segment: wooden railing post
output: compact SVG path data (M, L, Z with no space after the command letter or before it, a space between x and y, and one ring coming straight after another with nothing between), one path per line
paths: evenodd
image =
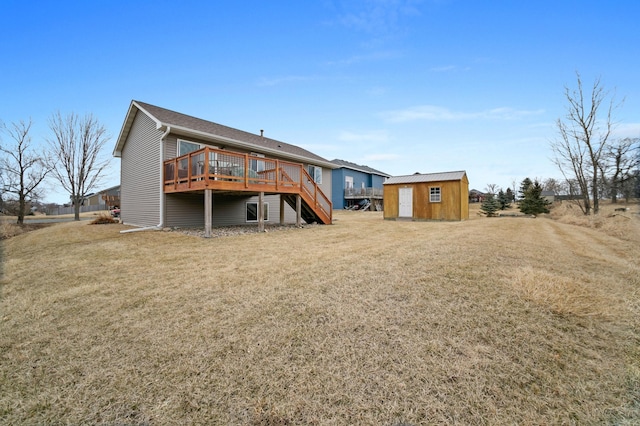
M178 179L179 174L178 171L178 162L177 158L173 160L173 162L174 168L173 166L174 172L174 190L177 189Z
M248 154L245 154L244 157L244 164L245 162L244 169L244 174L245 188L248 188L248 178L249 172L248 174L249 167L249 163Z
M209 179L209 146L205 147L203 162L204 174L205 185L208 185Z
M275 183L276 189L277 191L279 188L279 179L280 173L279 162L277 158L275 161L275 168L276 174L275 179L276 179Z

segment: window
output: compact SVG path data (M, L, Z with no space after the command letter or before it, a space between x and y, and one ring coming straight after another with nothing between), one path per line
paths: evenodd
M308 172L309 174L312 178L314 182L318 184L322 184L322 168L317 166L309 165L308 168Z
M258 222L258 202L246 202L246 222ZM268 221L269 204L265 202L263 205L264 215L263 214L264 221Z
M189 153L197 150L201 148L200 144L183 140L178 139L178 157L185 155Z
M257 173L265 170L265 162L261 160L258 160L254 158L249 159L250 165L249 169ZM257 157L264 158L265 156L266 155L262 154L252 152L251 155Z
M354 185L353 178L352 176L345 176L345 189L353 189Z
M430 202L441 202L441 188L439 187L430 187Z

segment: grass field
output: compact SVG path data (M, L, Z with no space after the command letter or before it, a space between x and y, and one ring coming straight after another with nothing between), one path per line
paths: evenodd
M638 424L640 420L640 222L637 205L632 211L619 216L584 219L558 207L548 218L484 218L474 214L465 222L399 222L382 220L381 213L336 212L334 225L207 239L171 232L120 233L124 225L91 225L87 222L56 224L2 241L3 271L0 294L0 424L214 424L271 425L571 424Z

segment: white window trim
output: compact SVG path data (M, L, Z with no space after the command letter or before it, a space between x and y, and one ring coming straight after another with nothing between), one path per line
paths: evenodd
M351 176L345 176L345 189L353 189L354 185L354 178Z
M439 187L429 187L429 201L432 203L439 203L441 202L442 194L441 187L437 186ZM437 192L432 191L437 189Z
M198 147L199 148L195 150L201 149L204 146L200 143L188 140L182 139L177 139L176 153L177 155L175 156L179 157L187 154L181 154L180 150L180 146L181 142L197 145Z
M256 216L257 214L258 202L254 201L250 201L252 202L246 202L245 207L245 221L248 223L254 223L258 222L258 220L257 215L255 220L249 220L247 216L248 210L248 205L253 204L256 206ZM269 205L268 201L263 203L264 209L264 213L266 217L264 219L265 222L269 221Z
M316 184L321 185L322 183L322 167L317 166L313 165L309 165L307 169L307 170L311 176L312 179Z

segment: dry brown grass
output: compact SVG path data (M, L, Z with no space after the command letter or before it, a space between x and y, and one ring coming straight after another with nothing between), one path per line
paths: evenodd
M119 233L123 225L88 226L87 222L60 224L6 240L0 312L0 424L238 424L261 425L312 424L636 424L640 419L640 280L638 239L542 218L478 218L458 223L382 221L380 213L338 212L335 225L208 239L195 238L174 232Z

